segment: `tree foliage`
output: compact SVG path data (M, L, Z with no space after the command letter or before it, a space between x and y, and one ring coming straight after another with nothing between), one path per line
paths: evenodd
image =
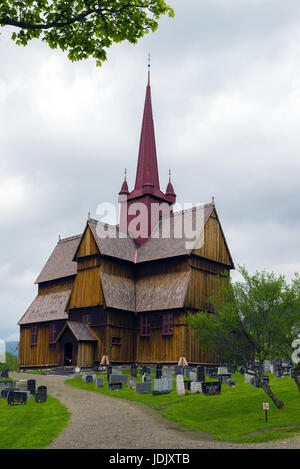
M202 346L214 350L220 362L231 362L243 366L259 379L262 386L278 407L282 407L283 403L278 401L263 378L264 374L264 361L276 358L291 358L292 350L291 344L300 332L300 277L296 274L290 285L282 275L278 276L264 271L252 274L248 273L245 267L239 267L239 271L242 276L243 281L232 283L225 287L218 281L215 295L210 299L216 310L215 314L204 312L189 316L188 321L190 326L195 329L196 339Z
M64 51L68 51L68 56L71 61L81 60L90 57L94 57L98 66L107 58L106 50L114 43L118 43L126 40L133 44L146 33L157 30L159 18L166 13L173 18L174 10L162 0L32 0L0 0L0 25L18 28L12 34L12 39L19 45L25 46L34 38L40 38L52 48L59 48Z

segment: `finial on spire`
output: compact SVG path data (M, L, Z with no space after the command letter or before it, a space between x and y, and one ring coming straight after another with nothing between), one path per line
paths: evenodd
M213 195L212 198L212 204L215 205L215 199Z
M150 76L151 60L150 53L148 53L148 85L150 85Z
M124 170L125 180L126 180L127 171L126 167Z
M88 212L88 220L90 220L91 219L90 212Z
M169 169L169 180L171 180L171 169Z

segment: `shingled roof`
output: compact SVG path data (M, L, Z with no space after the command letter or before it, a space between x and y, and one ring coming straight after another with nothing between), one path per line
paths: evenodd
M59 240L56 246L38 277L35 283L40 283L57 279L71 276L76 275L77 271L77 266L76 262L73 262L73 256L78 246L81 239L82 235L77 235L71 237Z
M65 325L62 330L57 337L56 341L59 341L60 338L63 334L66 329L69 328L72 333L77 341L97 341L97 339L87 325L83 323L72 321L67 321Z
M88 222L99 248L101 254L135 263L139 263L184 255L189 255L192 250L201 236L205 225L214 208L214 204L211 203L197 207L193 209L177 212L170 216L166 216L162 218L149 239L138 247L132 238L119 231L118 226L107 225L95 220L89 220ZM196 236L193 240L194 231L193 233L195 218L198 217L199 224L196 231ZM184 227L180 236L180 226Z
M70 296L71 290L67 290L61 292L46 294L48 295L38 295L34 300L27 310L18 323L20 325L57 320L65 319L69 318L65 312L66 306Z
M108 307L136 312L171 309L179 308L183 307L189 281L190 271L178 272L146 276L134 280L129 278L115 276L111 274L101 273L101 281L106 303Z

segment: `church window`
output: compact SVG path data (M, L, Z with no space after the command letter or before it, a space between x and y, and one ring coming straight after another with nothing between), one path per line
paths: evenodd
M31 345L37 345L38 329L38 327L37 326L33 326L31 329Z
M141 333L139 334L143 337L148 336L150 336L151 326L149 321L149 317L146 315L142 315L141 318L140 329Z
M163 330L162 334L165 335L172 335L173 333L173 314L171 313L166 313L168 314L163 314Z
M88 324L92 323L91 322L91 315L88 313L84 313L82 317L82 322Z
M49 329L49 343L52 344L56 342L57 332L56 324L55 323L51 323Z

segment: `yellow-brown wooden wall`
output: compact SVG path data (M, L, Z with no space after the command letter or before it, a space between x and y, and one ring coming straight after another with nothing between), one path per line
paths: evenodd
M38 325L38 332L37 345L31 345L31 327L21 326L20 331L19 356L19 367L25 366L30 367L39 367L58 365L62 365L63 356L62 357L57 344L49 344L49 323Z

